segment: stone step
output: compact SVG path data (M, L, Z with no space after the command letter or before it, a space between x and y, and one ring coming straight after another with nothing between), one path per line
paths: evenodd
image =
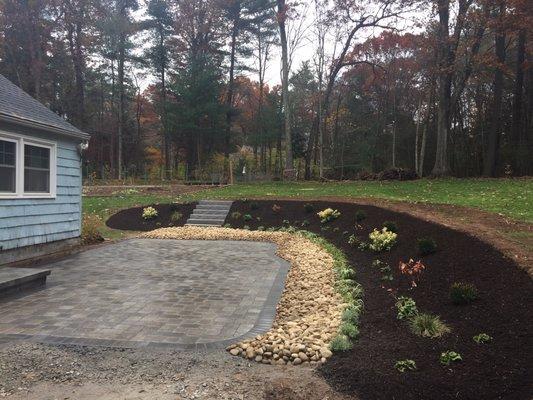
M226 206L231 207L231 206L233 202L232 201L218 200L200 200L198 203L198 205L211 205Z
M223 225L225 219L202 219L194 218L196 219L189 218L186 224L189 225L193 224L208 225L222 226L222 223Z
M193 215L209 214L226 216L228 212L228 210L210 209L195 209L192 214Z
M185 225L194 226L222 226L228 214L232 204L232 201L212 200L200 200L187 221Z
M191 214L189 218L190 219L212 219L224 221L226 218L226 214Z
M0 269L0 297L11 294L38 287L44 285L47 277L51 271L43 269L23 268L5 267Z

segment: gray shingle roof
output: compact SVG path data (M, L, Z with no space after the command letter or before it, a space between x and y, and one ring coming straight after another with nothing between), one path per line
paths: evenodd
M0 119L8 120L11 122L23 125L36 127L61 134L66 134L72 136L83 138L88 138L88 135L72 125L38 101L0 74Z

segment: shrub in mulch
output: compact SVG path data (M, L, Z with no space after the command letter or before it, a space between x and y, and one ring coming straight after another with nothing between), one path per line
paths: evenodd
M240 220L229 220L232 227L241 227L246 224L252 230L282 227L284 219L294 226L306 220L305 229L322 236L344 252L350 265L355 266L357 279L364 289L365 310L359 318L357 339L353 343L353 348L335 354L318 370L335 389L364 400L465 399L528 399L533 391L531 352L515 350L533 348L533 312L533 280L510 259L488 244L472 236L404 214L369 206L339 202L261 201L257 200L260 207L251 213L254 218L247 222ZM377 253L350 244L348 238L351 234L364 239L376 227L382 227L384 221L394 221L400 228L396 245L388 251L379 253L380 262L393 266L418 254L418 238L433 238L440 249L428 257L423 278L413 287L410 279L405 279L398 268L391 268L392 280L383 282L381 268L371 268ZM439 316L452 332L435 338L416 336L405 319L398 319L396 306L399 296L411 297L421 312ZM479 293L491 293L490 298L483 297L464 307L458 307L450 301L450 286L455 282L467 282L475 286ZM310 218L303 206L306 202L312 204L315 210L336 209L344 216L328 223L331 229L324 230L319 218ZM439 356L448 350L452 350L462 356L463 361L442 365ZM398 361L406 359L416 361L416 370L400 374L394 366ZM481 347L472 337L480 332L486 332L496 339ZM355 229L353 216L358 209L364 210L368 216ZM250 214L249 206L236 201L230 210ZM279 205L278 213L271 212L273 204ZM352 331L346 325L343 329L345 336Z
M143 212L148 206L136 207L123 210L118 212L110 217L106 222L107 226L114 229L138 231L148 231L164 227L179 226L183 226L196 206L196 203L188 203L180 204L177 203L173 204L155 204L149 205L157 211L157 215L153 218L147 219L143 219Z

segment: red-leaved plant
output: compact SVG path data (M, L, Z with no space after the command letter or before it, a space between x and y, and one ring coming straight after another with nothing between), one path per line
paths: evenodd
M400 260L399 264L399 268L402 275L409 276L411 280L411 288L417 287L417 282L419 279L421 274L426 267L419 259L416 263L412 258L406 263Z

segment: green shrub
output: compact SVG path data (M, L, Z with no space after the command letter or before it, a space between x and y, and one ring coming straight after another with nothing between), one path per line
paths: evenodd
M397 313L397 317L399 320L408 319L412 318L418 314L418 310L415 302L411 297L399 296L396 303Z
M244 215L243 216L243 221L248 222L246 221L250 221L252 220L252 216L250 214L246 214Z
M232 225L230 223L226 223L222 226L225 228L232 228Z
M180 221L182 219L183 215L183 214L178 211L173 211L175 212L172 212L170 219L172 223L176 223Z
M357 305L352 305L344 310L341 318L343 322L348 322L357 325L362 312L362 307Z
M352 348L352 344L349 338L343 334L339 334L331 341L330 345L330 349L334 352L346 351L351 349Z
M285 219L286 220L284 220L281 222L285 225L290 225L290 221Z
M480 333L480 334L473 336L473 340L478 344L484 344L489 342L493 340L493 338L489 335L485 333Z
M478 292L475 286L471 284L467 283L460 282L456 282L451 285L450 290L450 296L453 303L457 305L461 305L468 304L476 300L478 296Z
M251 210L255 210L259 209L259 204L257 202L253 201L252 203L251 201L249 205L250 209Z
M372 250L377 252L385 250L389 250L393 247L396 242L397 238L397 234L393 232L388 231L387 228L382 228L381 232L375 229L369 234L370 242L368 247Z
M356 222L358 222L358 223L366 219L367 215L365 211L361 210L357 210L354 215L355 217Z
M301 224L301 227L306 227L310 225L310 222L307 220L303 220Z
M398 228L396 223L392 221L386 221L383 223L383 227L387 228L387 230L391 232L396 233L398 232Z
M341 213L337 210L335 209L327 208L323 210L317 213L317 214L320 219L322 224L324 224L340 217Z
M418 250L420 255L428 255L436 252L437 248L437 245L434 239L430 238L420 238L417 240Z
M441 337L443 335L450 332L450 328L443 322L442 322L438 316L424 313L420 313L411 318L410 325L412 332L419 336L433 338Z
M157 218L158 214L158 211L153 207L150 206L148 207L143 208L142 213L142 217L144 220L148 220Z
M343 267L339 272L339 276L342 280L349 279L353 279L355 276L355 271L351 268L347 267Z
M83 216L81 236L81 241L83 245L95 244L104 241L104 239L99 231L98 227L101 223L101 220L99 216L95 214L86 214Z
M341 325L340 330L341 334L346 336L353 340L354 339L356 339L359 334L359 330L357 326L349 322L345 322Z
M305 203L304 206L303 206L306 213L311 213L313 212L315 208L314 207L311 203Z
M261 219L258 215L258 217L256 217L256 221L259 222L261 221Z
M453 362L457 362L462 360L462 358L460 354L454 351L446 351L441 353L439 360L441 364L448 366L449 365Z
M410 359L405 359L407 360L400 360L395 363L395 369L402 373L409 371L416 370L416 364L414 360Z
M241 217L241 213L237 211L231 213L231 218L234 219L240 219Z

